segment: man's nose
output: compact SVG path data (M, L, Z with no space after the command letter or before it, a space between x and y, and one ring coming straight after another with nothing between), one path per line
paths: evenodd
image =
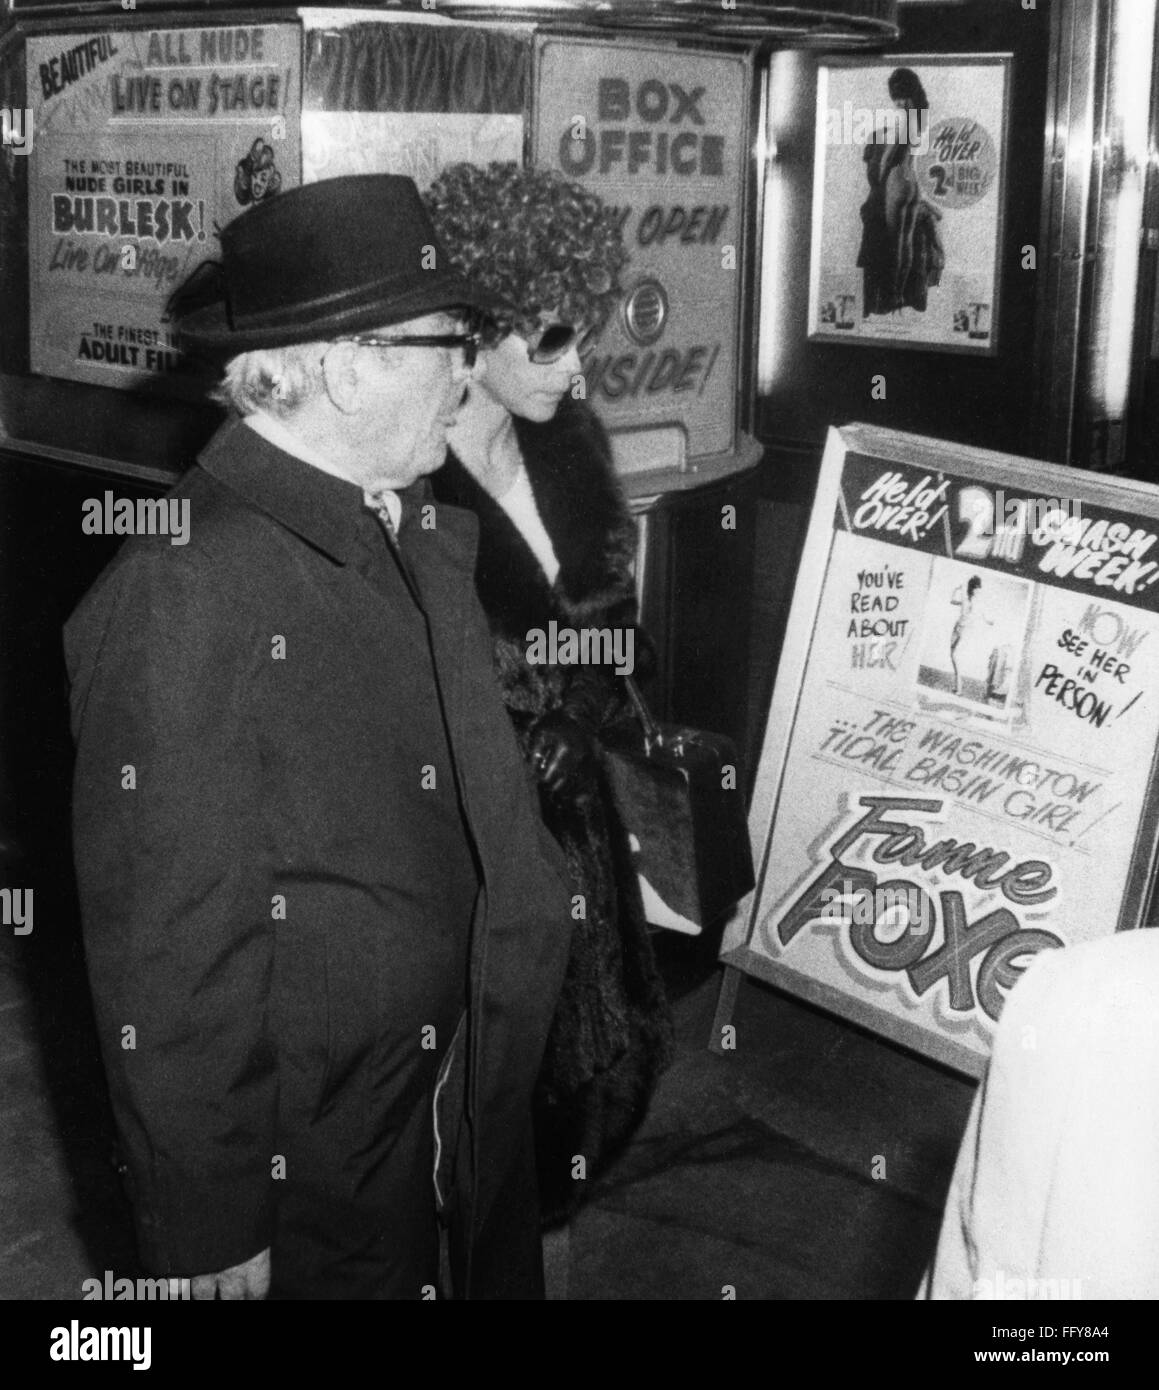
M466 367L466 354L462 348L451 348L451 370L452 380L456 386L464 385L473 377L473 368Z

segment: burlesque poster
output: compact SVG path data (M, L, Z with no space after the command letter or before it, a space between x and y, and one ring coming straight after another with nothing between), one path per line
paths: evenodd
M1007 994L1032 956L1142 924L1156 841L1156 749L1159 732L1159 489L857 425L830 434L761 760L750 823L759 883L726 934L722 959L974 1075L980 1071Z
M810 288L810 336L816 339L876 343L983 354L996 351L1000 313L999 293L1010 58L1002 55L894 56L887 60L836 62L819 67Z
M168 393L200 392L200 385L182 386L187 364L172 342L164 316L167 298L201 262L218 255L217 230L239 213L299 182L300 39L290 25L237 26L34 36L27 42L28 88L34 107L36 139L30 158L29 201L31 364L34 372L105 386L159 386Z

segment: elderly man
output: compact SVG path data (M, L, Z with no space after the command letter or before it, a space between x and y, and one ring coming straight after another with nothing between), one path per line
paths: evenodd
M153 1274L192 1278L194 1297L432 1298L439 1271L432 1104L440 1074L462 1074L462 1102L439 1135L456 1291L466 1297L535 1297L543 1292L527 1108L565 962L571 923L563 858L544 831L492 673L488 632L473 591L475 520L430 500L423 477L439 466L476 346L457 316L476 296L448 267L410 179L367 175L316 183L262 202L223 230L220 298L179 312L183 342L228 356L221 395L236 411L171 496L189 501L190 543L140 537L128 542L70 619L65 632L76 743L74 838L89 973L144 1263Z

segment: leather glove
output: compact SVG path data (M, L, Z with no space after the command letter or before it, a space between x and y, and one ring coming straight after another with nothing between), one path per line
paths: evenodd
M544 715L533 728L529 745L530 761L541 784L554 796L577 790L593 767L593 747L591 737L581 724L559 710Z

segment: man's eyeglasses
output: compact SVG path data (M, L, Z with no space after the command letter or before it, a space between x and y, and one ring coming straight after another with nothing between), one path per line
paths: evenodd
M350 342L360 346L379 348L397 346L432 347L462 347L465 367L470 371L475 365L481 340L479 332L424 335L401 335L385 336L363 335L349 335L333 340L337 342Z
M533 364L544 365L556 362L576 345L581 351L584 343L590 335L590 330L561 323L547 325L534 339L528 340L528 351L529 359Z

